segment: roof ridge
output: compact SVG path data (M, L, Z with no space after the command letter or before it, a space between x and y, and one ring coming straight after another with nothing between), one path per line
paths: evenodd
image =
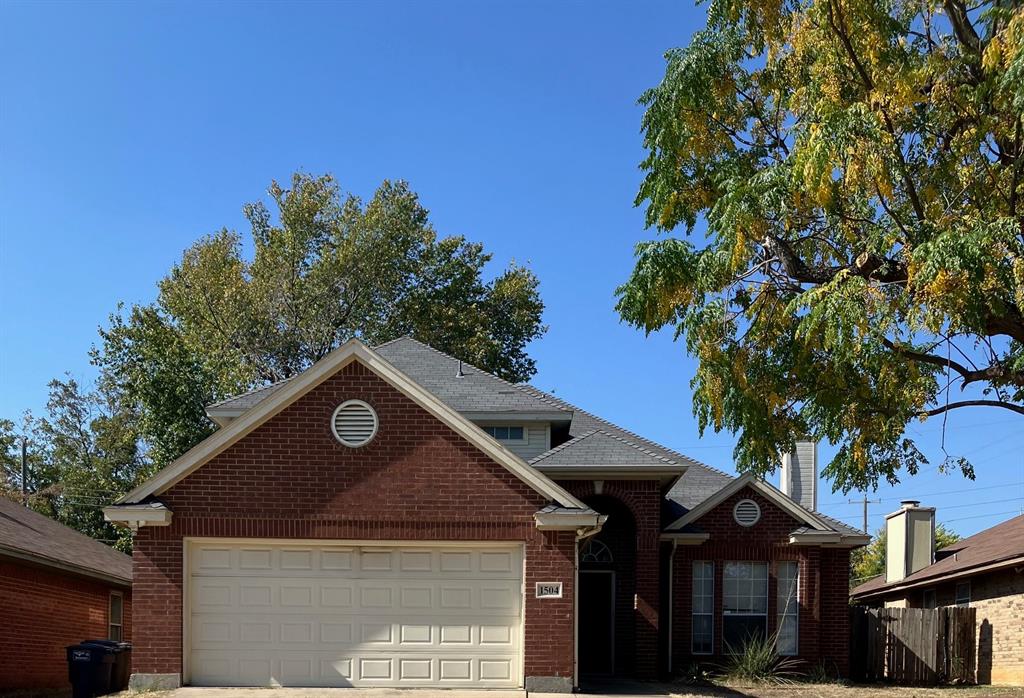
M436 354L453 360L462 362L466 367L485 374L506 385L519 391L527 394L532 398L553 405L558 406L557 399L553 400L548 395L539 396L523 390L522 384L513 383L491 372L481 368L470 362L447 353L421 341L410 335L387 342L389 344L400 339L406 339ZM376 350L376 347L371 348Z
M225 403L230 402L251 395L255 394L290 381L300 374L294 374L277 381L253 388L245 392L234 395L206 406L206 409L215 408Z
M565 442L542 453L530 460L528 464L533 464L549 457L575 444L592 436L600 430L592 429L578 436L573 437Z
M547 393L527 382L516 386L528 391L538 392L563 405L581 413L599 422L626 434L640 442L652 445L674 455L684 461L690 462L731 480L736 477L663 445L641 436L630 430L615 424L605 419L556 396Z

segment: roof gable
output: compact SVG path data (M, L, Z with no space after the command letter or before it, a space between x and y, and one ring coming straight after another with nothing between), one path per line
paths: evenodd
M798 521L817 531L832 531L836 529L823 521L820 517L801 506L774 487L750 474L746 474L734 480L669 525L666 530L671 531L678 531L700 519L734 494L745 487L749 487L755 490Z
M583 509L585 505L488 436L476 426L359 341L353 339L332 352L302 373L281 384L238 417L216 432L120 500L119 504L137 503L166 490L212 459L351 362L358 361L379 377L438 419L538 492L565 507Z

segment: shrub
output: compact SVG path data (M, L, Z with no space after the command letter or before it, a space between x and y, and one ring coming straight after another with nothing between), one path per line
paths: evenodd
M793 684L800 674L799 669L801 662L795 658L779 656L774 636L764 637L749 637L738 649L727 645L729 655L722 667L722 672L725 678L736 681L781 684Z

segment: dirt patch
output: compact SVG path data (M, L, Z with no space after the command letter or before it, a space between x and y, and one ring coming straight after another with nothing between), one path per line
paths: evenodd
M788 686L773 686L718 685L706 687L673 686L670 693L681 698L723 697L776 698L975 698L1024 698L1024 687L973 686L924 688L914 687L896 687L885 685L806 684L802 683Z

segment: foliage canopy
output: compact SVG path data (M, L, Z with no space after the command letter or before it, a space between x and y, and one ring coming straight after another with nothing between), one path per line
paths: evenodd
M685 48L669 51L663 81L642 96L646 175L637 197L651 227L686 234L640 243L631 279L619 289L618 310L625 321L650 332L670 325L700 363L694 381L694 407L701 427L738 432L735 460L741 470L765 473L798 438L811 437L839 444L838 454L825 470L838 488L866 488L916 472L926 459L904 430L908 422L970 406L988 406L1024 415L1024 141L1024 9L1006 0L923 0L711 0L707 25ZM970 462L951 458L942 464L974 476Z

